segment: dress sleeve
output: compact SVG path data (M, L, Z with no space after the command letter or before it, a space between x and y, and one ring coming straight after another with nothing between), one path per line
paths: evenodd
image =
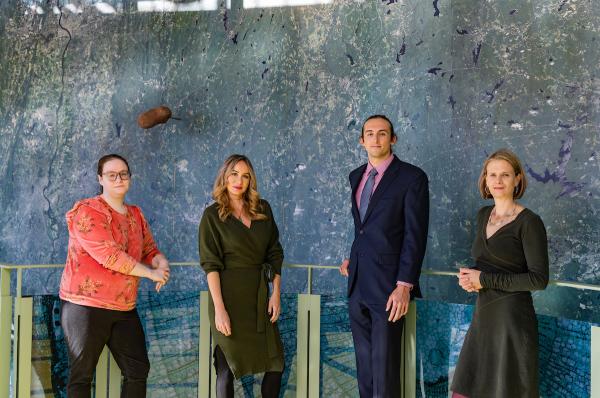
M141 262L147 264L151 264L152 260L156 255L161 254L154 240L148 223L140 209L137 209L141 221L142 237L143 240L142 245L142 258Z
M127 253L123 247L117 243L112 234L109 217L87 206L81 206L71 220L70 231L72 235L86 252L97 262L106 268L124 274L129 274L138 262Z
M272 267L275 274L281 275L282 263L283 263L284 255L282 246L279 240L279 233L278 228L275 221L272 210L268 202L263 201L267 215L271 224L271 234L268 245L267 250L266 256L266 260Z
M510 292L523 291L543 290L547 286L549 278L549 263L546 231L543 223L540 217L536 215L526 222L521 233L522 244L527 266L527 272L523 273L509 274L502 274L482 273L480 276L480 282L483 287L497 289Z
M224 269L223 258L223 251L220 234L215 223L220 221L217 216L210 214L209 215L210 209L206 209L203 214L199 228L199 254L201 267L202 267L206 274L215 271L219 272Z

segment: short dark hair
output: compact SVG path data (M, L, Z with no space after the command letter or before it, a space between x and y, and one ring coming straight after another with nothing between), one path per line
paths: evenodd
M101 176L103 172L103 168L105 164L109 161L114 159L118 159L122 161L126 164L127 168L131 175L131 170L127 161L123 156L116 154L109 154L103 156L98 160L97 169L97 175Z
M98 176L102 176L103 170L104 164L111 160L118 159L124 162L126 165L130 175L131 175L131 170L127 161L123 156L116 154L110 154L102 156L98 161L97 168L97 174ZM103 188L101 185L99 193L102 194L103 192Z
M386 121L390 126L391 136L392 138L396 136L394 129L393 123L391 121L387 116L380 114L376 114L369 116L364 122L361 129L361 137L363 137L364 133L364 127L366 123L370 120L375 119L382 119Z

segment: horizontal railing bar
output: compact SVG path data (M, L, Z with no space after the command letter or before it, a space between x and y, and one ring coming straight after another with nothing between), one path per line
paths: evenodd
M558 280L551 280L547 283L553 286L568 287L577 289L586 290L600 291L600 285L588 284L584 283L564 281ZM430 276L456 276L458 272L446 271L422 270L422 274Z
M285 264L284 262L283 267L288 268L294 268L309 269L307 268L316 269L339 269L339 266L329 265L325 265L305 264Z
M574 289L600 291L600 285L566 281L558 280L550 280L548 285L563 287L576 288ZM64 267L64 264L38 264L20 265L4 263L0 263L0 269L32 269L55 268L60 268ZM338 269L340 266L332 265L302 264L286 264L288 263L282 265L286 268L303 269ZM450 276L455 277L458 272L450 271L441 271L429 269L423 269L421 273L430 276ZM199 267L200 266L198 262L170 262L170 266L195 267L193 266Z
M21 265L2 263L0 263L0 269L31 269L54 268L63 268L66 264L39 264ZM170 262L170 265L175 266L199 266L199 262Z
M64 264L33 264L21 265L4 263L0 263L0 269L29 269L52 268L60 268L64 267ZM318 269L338 269L340 266L327 265L305 264L284 264L283 266L287 268L300 268L305 269L309 268ZM172 266L200 266L199 262L170 262L169 264Z
M0 269L32 269L53 268L63 268L65 264L39 264L21 265L9 264L1 263L0 265Z
M423 269L421 272L422 274L432 276L452 276L456 277L458 275L458 271L439 271L427 269Z
M549 285L574 288L584 290L589 290L600 291L600 286L598 285L580 283L564 281L554 280L550 280Z

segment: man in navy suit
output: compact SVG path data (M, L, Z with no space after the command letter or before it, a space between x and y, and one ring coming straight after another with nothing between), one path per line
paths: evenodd
M352 211L355 228L355 235L349 259L344 259L339 271L348 278L349 315L355 349L360 397L396 398L401 396L400 371L401 339L404 319L411 297L421 297L418 282L426 246L429 212L428 178L424 171L415 166L400 160L392 153L392 146L397 140L391 121L383 115L373 115L366 120L362 128L360 142L368 154L368 163L352 171L349 177L352 190Z

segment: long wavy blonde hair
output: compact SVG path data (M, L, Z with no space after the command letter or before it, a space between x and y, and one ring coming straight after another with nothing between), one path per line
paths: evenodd
M241 161L245 162L248 167L250 175L250 179L248 187L243 196L243 208L250 216L250 220L263 220L268 219L266 215L262 213L263 210L260 204L260 196L257 190L256 176L252 165L250 161L245 155L233 154L228 157L220 168L215 180L212 193L213 198L218 205L218 212L220 220L224 222L233 211L227 189L227 179L232 173L236 165Z

